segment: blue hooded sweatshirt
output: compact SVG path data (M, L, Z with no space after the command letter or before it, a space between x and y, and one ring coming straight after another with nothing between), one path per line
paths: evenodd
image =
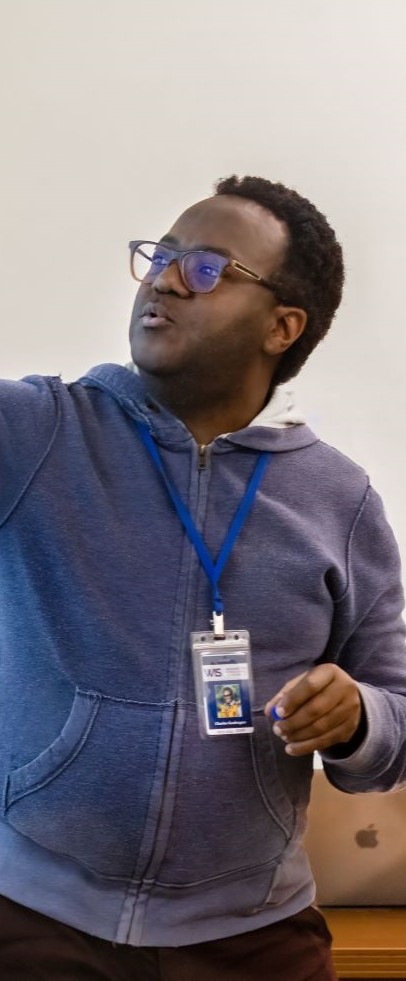
M130 945L182 945L228 936L261 927L300 911L314 899L314 883L301 843L312 774L312 757L289 758L263 711L264 703L288 680L323 660L334 661L358 681L367 718L366 737L355 751L338 746L322 757L328 778L347 793L390 789L406 779L406 667L398 550L379 499L361 468L318 439L304 423L276 429L259 422L214 440L203 457L186 426L146 395L141 380L122 366L100 366L72 385L55 378L34 377L0 384L0 788L0 890L11 899L91 934ZM253 733L205 740L199 736L190 650L190 632L210 628L211 587L137 430L137 419L148 425L167 471L202 534L212 557L217 555L261 450L272 451L272 459L221 579L227 626L251 632L255 692Z

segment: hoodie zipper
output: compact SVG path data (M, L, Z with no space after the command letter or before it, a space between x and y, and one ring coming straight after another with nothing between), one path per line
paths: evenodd
M207 450L208 448L206 444L200 444L198 447L198 471L206 469L207 459Z

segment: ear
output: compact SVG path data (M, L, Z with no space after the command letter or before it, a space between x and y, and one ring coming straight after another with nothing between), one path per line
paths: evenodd
M288 307L277 305L272 312L272 318L264 342L263 349L266 354L273 356L283 354L298 338L303 332L306 326L307 320L307 314L302 308Z

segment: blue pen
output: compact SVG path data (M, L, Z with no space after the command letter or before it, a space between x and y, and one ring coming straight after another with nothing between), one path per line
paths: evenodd
M273 719L277 722L281 720L283 717L284 716L280 716L278 712L277 706L273 706L271 710L271 714Z

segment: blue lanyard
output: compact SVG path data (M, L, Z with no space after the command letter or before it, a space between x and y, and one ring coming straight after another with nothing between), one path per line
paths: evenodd
M226 537L220 550L217 560L213 563L205 543L189 512L165 470L158 448L147 426L143 422L136 423L141 438L163 480L171 500L211 584L213 593L213 607L214 623L216 627L216 618L221 618L221 625L224 609L219 589L219 580L239 534L253 504L258 487L272 456L271 452L265 451L260 453L243 497L232 520ZM221 626L218 636L223 635Z

